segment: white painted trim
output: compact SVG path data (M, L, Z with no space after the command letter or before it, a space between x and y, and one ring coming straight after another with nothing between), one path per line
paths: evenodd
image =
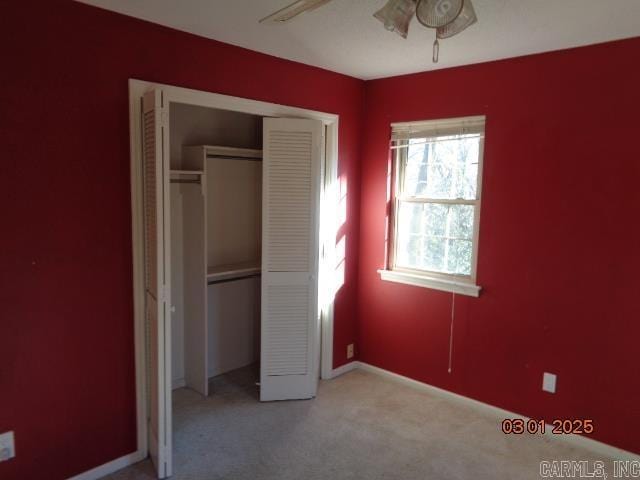
M96 480L111 474L141 461L146 457L139 451L133 453L126 455L106 463L90 470L69 478L68 480Z
M393 270L380 269L378 272L382 280L387 281L423 287L475 297L479 297L481 287L470 283L458 282L446 279L424 275L416 274Z
M173 390L186 387L186 381L184 377L183 378L173 379L172 382L172 390ZM208 377L211 378L213 377Z
M336 368L332 370L331 378L335 378L339 376L347 373L361 367L360 363L357 361L353 361Z
M331 126L337 122L339 115L328 113L271 103L191 89L134 79L129 79L129 86L134 92L142 94L149 89L162 89L165 95L165 102L183 103L197 106L241 112L255 115L271 117L308 118L320 120L326 125Z
M137 447L142 456L146 457L148 453L147 416L146 348L144 283L143 220L143 203L142 180L143 176L142 161L142 93L137 92L132 80L129 80L129 114L130 136L130 156L132 235L132 262L134 322L136 396Z
M330 302L321 312L321 352L320 379L329 379L333 378L333 348L334 302Z
M240 112L268 117L310 118L322 121L327 129L327 165L337 178L338 152L339 115L270 103L133 79L129 79L130 153L132 224L133 287L134 301L134 325L136 380L136 403L138 450L145 458L148 453L148 445L146 391L146 356L144 310L144 270L142 221L143 215L142 182L141 99L146 91L156 88L163 89L165 105L174 102ZM322 323L322 334L320 364L323 375L330 375L333 359L333 300L327 308L327 314Z
M419 381L389 371L360 361L352 363L357 365L351 369L358 368L376 374L405 385L462 405L473 408L484 413L494 416L501 420L507 418L529 420L528 417L493 406ZM620 460L640 461L640 455L601 442L581 435L570 434L557 435L552 433L551 429L547 428L544 435L548 438L560 441L575 447L586 449L596 454Z
M335 209L338 199L338 141L339 119L335 119L334 128L326 128L325 162L323 162L324 180L322 191L321 220L321 234L325 256L324 261L320 263L320 274L333 278L336 263L335 258L336 246L335 242L338 225L335 224ZM327 284L332 291L328 293L332 301L320 306L321 318L321 353L320 376L323 380L332 378L333 372L333 346L334 324L334 286L330 280ZM323 207L333 209L329 214L325 214ZM323 281L327 278L322 276Z

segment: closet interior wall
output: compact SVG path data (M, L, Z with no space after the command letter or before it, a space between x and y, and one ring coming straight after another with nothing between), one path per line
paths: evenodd
M207 274L222 266L232 264L260 264L262 163L257 161L218 158L206 160L206 176L180 175L180 179L189 181L182 183L171 183L171 258L172 336L172 380L174 389L189 384L187 376L195 370L188 364L198 359L197 347L188 343L190 322L184 320L203 315L198 306L207 304L207 349L206 376L211 377L250 364L259 358L260 279L256 276L234 281L202 286ZM190 105L172 103L170 107L170 170L194 170L185 158L185 146L209 145L256 149L262 149L262 118L247 114Z

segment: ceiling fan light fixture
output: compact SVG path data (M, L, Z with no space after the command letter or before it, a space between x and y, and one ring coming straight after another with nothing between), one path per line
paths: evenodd
M477 17L474 9L471 0L465 0L461 13L456 18L454 21L444 26L437 29L437 38L442 39L449 38L461 32L470 26L477 22Z
M409 25L415 13L416 7L416 0L389 0L385 6L374 14L374 17L381 21L386 29L396 33L406 39L408 34Z
M416 17L420 23L429 28L440 28L454 21L460 14L463 8L464 0L418 0L416 11Z
M260 20L259 23L263 23L280 24L291 20L302 13L313 10L327 3L332 0L299 0L291 4Z
M435 40L433 46L433 62L437 64L439 57L439 40L448 38L458 34L477 22L477 17L471 0L388 0L383 8L374 13L374 17L380 21L388 31L394 32L406 39L411 21L415 15L419 22L424 26L435 30ZM286 23L302 13L313 10L328 3L333 0L298 0L259 21L260 23L281 24Z

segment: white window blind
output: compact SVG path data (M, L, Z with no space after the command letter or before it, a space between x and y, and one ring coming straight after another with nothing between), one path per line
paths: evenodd
M396 123L392 124L392 141L395 147L406 147L409 143L410 139L436 140L441 137L455 136L460 135L473 135L484 136L485 116L475 116L460 118L418 122Z

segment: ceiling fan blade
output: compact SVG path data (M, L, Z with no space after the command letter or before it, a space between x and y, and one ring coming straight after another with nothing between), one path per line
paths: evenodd
M275 24L287 22L302 13L313 10L331 1L332 0L299 0L291 4L260 20L259 23L271 23Z

